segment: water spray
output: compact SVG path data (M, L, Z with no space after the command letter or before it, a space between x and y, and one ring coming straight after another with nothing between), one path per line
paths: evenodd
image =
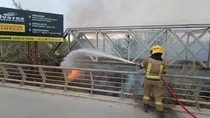
M72 66L73 62L72 64L72 60L73 60L77 59L80 54L80 56L83 55L88 55L86 56L90 55L93 56L106 57L111 59L115 59L123 62L133 64L137 66L139 66L139 64L137 63L135 63L131 61L129 61L125 59L121 58L111 55L105 54L101 52L94 50L81 49L73 51L71 53L67 55L67 56L61 64L61 66ZM180 106L189 114L194 118L197 118L194 114L189 111L178 99L174 93L162 77L161 78L161 79L166 87L175 99ZM72 58L73 56L74 58L74 59Z
M73 67L75 65L74 61L78 59L79 58L80 58L85 55L86 56L92 56L105 57L111 59L113 59L121 61L125 63L134 64L135 66L135 63L131 61L129 61L125 59L121 58L108 54L106 54L102 52L96 51L98 50L84 49L77 49L79 50L75 50L68 54L64 59L64 61L62 61L60 66L63 67Z

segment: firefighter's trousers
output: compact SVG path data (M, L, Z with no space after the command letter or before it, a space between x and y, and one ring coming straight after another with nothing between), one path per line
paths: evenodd
M156 110L159 111L163 111L162 95L162 86L161 81L157 81L145 79L144 82L144 93L143 100L144 104L148 104L148 103L150 99L150 94L152 88L153 90L153 92L155 100Z

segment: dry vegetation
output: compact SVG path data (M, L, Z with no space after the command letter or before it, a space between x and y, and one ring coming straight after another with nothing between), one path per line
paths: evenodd
M204 102L209 102L210 99L206 98L198 97L201 95L204 82L203 80L194 79L186 78L174 78L172 82L170 84L171 87L176 94L179 99L182 100L184 104L191 105L198 107L199 107L197 104L196 106L196 100ZM198 75L199 71L199 66L198 66L194 63L187 63L189 64L184 64L179 73L180 75L187 76L194 76ZM200 104L200 108L201 107L210 108L210 106L208 105L206 105ZM206 95L205 97L207 97ZM184 102L185 101L187 102Z

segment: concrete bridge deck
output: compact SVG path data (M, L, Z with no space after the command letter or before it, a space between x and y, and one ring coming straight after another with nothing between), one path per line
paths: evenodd
M142 109L138 107L136 109L134 106L126 104L116 103L85 98L56 95L46 94L39 92L26 91L18 89L0 87L0 99L1 103L0 108L0 117L3 118L68 118L66 117L73 118L156 118L156 112L144 113ZM192 118L187 114L178 112L174 114L166 113L167 117L173 118ZM209 118L209 116L195 114L200 118Z

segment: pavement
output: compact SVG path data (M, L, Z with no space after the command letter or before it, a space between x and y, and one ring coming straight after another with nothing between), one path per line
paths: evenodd
M88 98L84 98L59 95L54 95L40 92L36 92L11 88L0 87L0 102L1 100L0 109L0 118L157 118L156 114L153 110L146 114L141 107L135 107L131 105L120 103L115 103L111 102L92 99ZM175 112L173 113L166 113L166 118L192 118L187 114L179 112ZM199 115L198 118L209 118L209 116Z

